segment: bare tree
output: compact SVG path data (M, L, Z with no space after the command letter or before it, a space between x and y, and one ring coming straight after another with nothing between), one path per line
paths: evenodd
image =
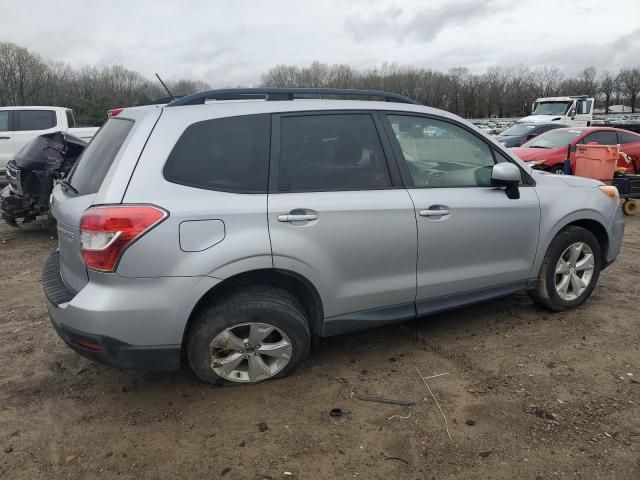
M612 76L609 71L604 71L601 75L599 81L599 89L601 94L604 98L604 103L605 113L609 113L609 108L614 94L618 89L618 80L617 76Z
M629 99L630 105L633 113L635 113L635 105L636 99L640 91L640 65L635 67L627 68L622 69L619 75L620 86Z

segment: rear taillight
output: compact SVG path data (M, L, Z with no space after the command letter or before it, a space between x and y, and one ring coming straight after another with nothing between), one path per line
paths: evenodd
M106 272L114 272L119 260L126 249L151 229L168 217L167 212L157 207L148 205L115 205L113 206L99 206L88 209L83 215L80 222L80 228L83 259L87 267L94 270Z
M111 109L107 111L107 114L108 118L116 117L118 115L125 109L123 108L114 108L116 109Z

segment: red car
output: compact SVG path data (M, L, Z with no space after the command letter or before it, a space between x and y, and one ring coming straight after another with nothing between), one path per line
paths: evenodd
M628 164L620 158L618 166L626 169L628 173L640 173L640 135L623 129L604 127L572 127L552 130L544 133L518 147L511 149L516 155L534 168L545 170L558 174L563 174L563 162L567 157L568 145L572 145L594 143L602 145L621 145L621 150L631 158L632 163ZM571 164L572 173L575 167L575 151L570 156Z

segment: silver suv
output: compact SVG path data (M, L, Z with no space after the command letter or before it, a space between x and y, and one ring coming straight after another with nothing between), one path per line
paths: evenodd
M162 106L127 108L104 124L66 180L57 185L52 195L52 211L58 226L59 249L45 263L43 281L52 323L65 342L81 355L119 368L174 369L188 364L201 379L210 383L253 382L288 375L306 357L313 337L330 336L413 318L525 290L539 304L556 312L579 306L590 296L600 273L620 252L624 226L616 189L591 179L552 175L532 170L498 143L461 118L393 94L368 91L305 89L245 89L202 92ZM346 100L299 98L317 94Z

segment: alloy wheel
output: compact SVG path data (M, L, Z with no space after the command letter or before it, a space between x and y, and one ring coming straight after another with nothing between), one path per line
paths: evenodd
M576 242L565 249L558 261L555 270L555 289L561 299L567 301L572 301L577 299L589 286L593 277L595 266L595 259L591 248L585 242Z
M268 379L276 375L285 368L291 359L293 349L291 340L283 331L276 327L265 323L252 322L235 325L224 330L214 337L210 344L210 367L218 376L228 381L244 383L252 383Z

